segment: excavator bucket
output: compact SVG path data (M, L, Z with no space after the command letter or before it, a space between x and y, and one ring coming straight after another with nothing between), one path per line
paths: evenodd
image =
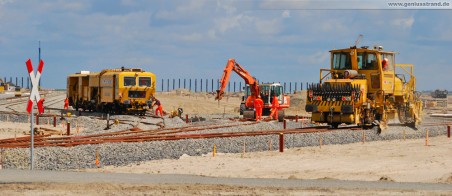
M223 98L224 92L223 92L219 90L218 89L215 97L215 100L221 100Z

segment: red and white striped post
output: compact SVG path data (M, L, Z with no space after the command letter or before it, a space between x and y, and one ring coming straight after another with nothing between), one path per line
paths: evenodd
M33 103L36 102L38 107L38 114L42 114L44 112L44 108L43 105L44 99L41 98L39 92L39 82L42 72L44 66L44 62L39 58L39 64L38 69L36 74L34 73L32 63L30 59L26 60L26 64L29 75L32 87L26 110L30 115L30 129L31 127L30 134L30 141L31 139L30 146L30 169L33 170L34 164L34 157L33 159L34 151L34 139L33 118ZM39 57L40 55L40 47L39 49Z

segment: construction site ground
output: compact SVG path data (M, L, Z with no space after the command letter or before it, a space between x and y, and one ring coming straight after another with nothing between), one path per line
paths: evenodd
M176 159L166 159L138 162L122 166L109 166L72 170L75 174L65 171L46 171L31 173L41 177L34 178L15 170L0 170L0 195L28 195L38 193L54 195L73 195L81 193L88 195L109 194L107 195L139 194L192 195L196 194L209 195L348 195L411 195L415 194L428 195L449 195L452 191L452 139L443 135L429 138L427 145L425 138L413 139L399 139L387 141L363 142L349 144L286 148L283 153L274 148L268 151L231 153L218 153L213 156L212 152L197 156L183 155ZM158 93L157 97L161 100L165 111L169 112L180 107L191 116L208 114L237 116L241 97L238 93L227 96L219 103L213 99L214 95L203 93L192 93L182 90ZM0 138L21 137L29 128L30 124L23 122L0 122ZM304 93L299 93L292 96L292 105L286 114L293 115L304 115ZM425 110L425 123L438 122L427 115L438 111ZM64 95L56 101L53 106L62 108ZM387 132L403 130L399 126L395 126ZM185 177L178 176L171 178L166 175L181 174ZM452 99L450 97L447 111L451 108ZM144 179L166 179L162 181L151 181ZM416 131L425 132L425 128ZM199 176L206 178L199 180ZM111 178L116 180L104 180ZM93 173L98 175L93 177Z

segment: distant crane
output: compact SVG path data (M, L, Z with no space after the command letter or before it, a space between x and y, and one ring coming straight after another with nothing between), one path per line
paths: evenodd
M360 41L363 37L362 33L361 35L360 33L357 39L356 39L354 47L356 48L358 45Z

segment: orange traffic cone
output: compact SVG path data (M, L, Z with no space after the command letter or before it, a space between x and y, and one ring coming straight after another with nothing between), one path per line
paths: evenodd
M96 167L99 167L99 153L97 149L96 152L96 160L95 161Z

